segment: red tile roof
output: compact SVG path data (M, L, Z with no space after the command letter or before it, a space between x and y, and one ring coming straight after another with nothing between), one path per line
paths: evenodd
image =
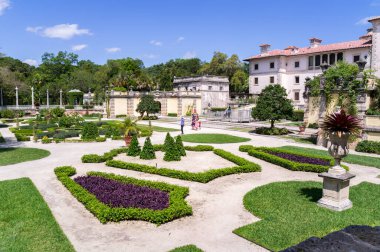
M337 43L325 45L319 45L313 48L309 47L300 48L296 49L296 47L289 47L283 50L279 49L272 50L265 53L253 56L243 60L247 61L255 59L278 56L285 56L302 55L309 54L326 52L342 50L346 50L356 48L360 48L369 47L373 44L370 38L365 38L367 39L363 39L352 41ZM296 50L288 50L292 48Z

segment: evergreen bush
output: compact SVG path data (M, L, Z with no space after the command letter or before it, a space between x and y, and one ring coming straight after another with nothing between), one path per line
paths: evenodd
M92 122L87 122L89 123L85 123L83 128L82 130L82 134L81 138L87 140L95 140L99 135L99 133L98 128L96 124Z
M151 142L150 137L147 137L144 143L143 149L142 150L140 154L140 159L151 160L156 158L155 153L155 151Z
M182 139L180 135L179 134L176 138L176 143L177 149L179 152L181 156L186 156L186 152L183 144Z
M131 142L128 149L127 155L130 156L139 156L141 151L137 137L137 135L134 135L132 138Z
M166 161L180 161L181 159L181 155L174 140L168 133L167 137L169 135L169 139L168 137L166 142L166 138L165 141L166 143L164 144L165 154L163 159Z
M166 151L168 145L170 140L171 136L169 133L169 131L166 135L164 142L163 149L163 151Z

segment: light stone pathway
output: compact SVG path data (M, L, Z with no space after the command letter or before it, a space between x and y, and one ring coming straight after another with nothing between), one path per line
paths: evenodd
M0 180L13 179L23 177L30 177L41 193L48 204L61 227L77 251L166 251L182 245L193 244L206 251L266 251L265 249L232 233L234 229L259 220L243 207L243 198L246 193L256 187L276 181L303 180L322 181L315 173L293 172L255 158L238 151L238 147L242 144L250 144L258 146L272 146L293 145L311 147L311 145L294 144L290 141L274 138L251 135L243 132L233 132L234 135L251 138L251 141L244 143L214 145L262 165L262 172L245 174L232 175L216 179L206 184L175 179L154 175L108 167L103 164L82 164L80 159L83 154L94 153L101 154L108 150L122 146L123 141L116 141L101 143L65 143L44 145L28 142L25 146L47 149L51 151L51 155L44 159L0 167ZM192 207L194 212L192 216L182 218L159 226L141 221L125 221L118 223L102 224L71 195L56 178L53 171L56 166L71 165L77 168L78 174L84 174L88 171L97 171L110 172L142 179L165 182L190 188L190 193L186 200ZM366 180L380 185L380 179L376 178L380 173L380 169L349 164L351 172L358 176L351 181L354 185ZM166 133L154 133L152 140L154 144L163 142ZM221 133L232 134L230 131L203 128L199 133ZM192 132L187 126L184 133ZM170 126L161 123L160 126Z

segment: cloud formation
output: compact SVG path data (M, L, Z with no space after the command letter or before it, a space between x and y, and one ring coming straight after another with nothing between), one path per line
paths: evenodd
M181 36L177 38L177 43L179 43L183 41L184 40L186 39L182 36Z
M115 53L121 51L121 48L115 47L111 47L113 48L105 48L105 50L109 53Z
M79 51L84 49L89 45L85 44L80 44L76 45L73 45L71 49L74 51Z
M356 25L365 25L369 24L368 21L370 19L374 17L375 16L371 16L363 18L356 22Z
M4 11L9 8L10 8L10 1L8 0L0 0L0 16L3 15Z
M54 26L45 28L41 26L32 27L28 27L27 26L26 31L30 32L35 33L41 36L51 38L57 38L61 39L68 40L74 37L75 36L88 35L92 35L92 33L87 29L80 29L78 24L59 24Z
M37 60L31 59L27 59L23 60L23 62L32 66L38 66L38 64Z
M154 40L151 40L149 43L156 46L161 46L164 44L160 41Z
M189 51L185 53L183 57L184 59L188 59L195 58L197 55L195 51Z

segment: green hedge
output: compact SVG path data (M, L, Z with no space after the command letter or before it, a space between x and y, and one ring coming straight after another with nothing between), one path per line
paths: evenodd
M176 113L168 113L167 116L170 117L176 117L179 115Z
M105 142L107 138L105 137L98 137L94 140L96 140L96 142Z
M359 142L355 149L355 151L369 153L373 153L380 154L380 142L376 141L371 141L366 140Z
M195 146L184 146L185 150L192 151L213 151L214 149L214 147L209 145L199 145Z
M19 141L30 141L30 136L28 136L20 134L15 134L15 136L18 142Z
M233 167L214 169L202 172L195 173L191 172L165 168L156 168L155 166L151 166L145 165L114 160L108 160L106 163L107 166L118 168L131 170L154 174L169 177L185 180L193 181L202 183L206 183L219 177L233 174L244 173L257 172L262 170L260 166L245 159L237 156L229 152L219 149L215 149L214 152L215 154L232 162L238 165Z
M189 191L188 188L169 184L161 182L154 182L116 175L99 172L88 172L87 175L92 176L97 176L115 180L127 184L132 184L140 186L144 186L158 189L169 193L169 207L162 210L156 210L136 208L112 208L101 202L92 194L69 177L76 174L75 168L68 166L64 166L55 168L55 173L58 179L72 194L75 198L85 206L94 216L98 218L101 223L114 222L118 222L124 220L142 220L158 224L162 224L184 216L192 215L192 208L188 205L184 199L188 195Z
M83 163L101 163L111 159L121 153L126 153L128 149L126 148L120 148L118 149L114 149L101 155L93 154L87 154L83 156L82 157L81 159Z
M297 152L279 149L277 148L259 147L255 147L247 145L243 145L239 147L240 151L244 152L248 152L249 155L266 161L270 163L275 164L290 170L295 171L315 172L319 173L328 171L329 167L334 165L334 158L328 158L324 156L316 155L305 154L301 154ZM304 163L300 163L288 160L274 155L264 151L271 151L279 153L284 153L291 154L295 155L321 159L330 162L330 166L317 165ZM342 166L346 169L349 167Z

